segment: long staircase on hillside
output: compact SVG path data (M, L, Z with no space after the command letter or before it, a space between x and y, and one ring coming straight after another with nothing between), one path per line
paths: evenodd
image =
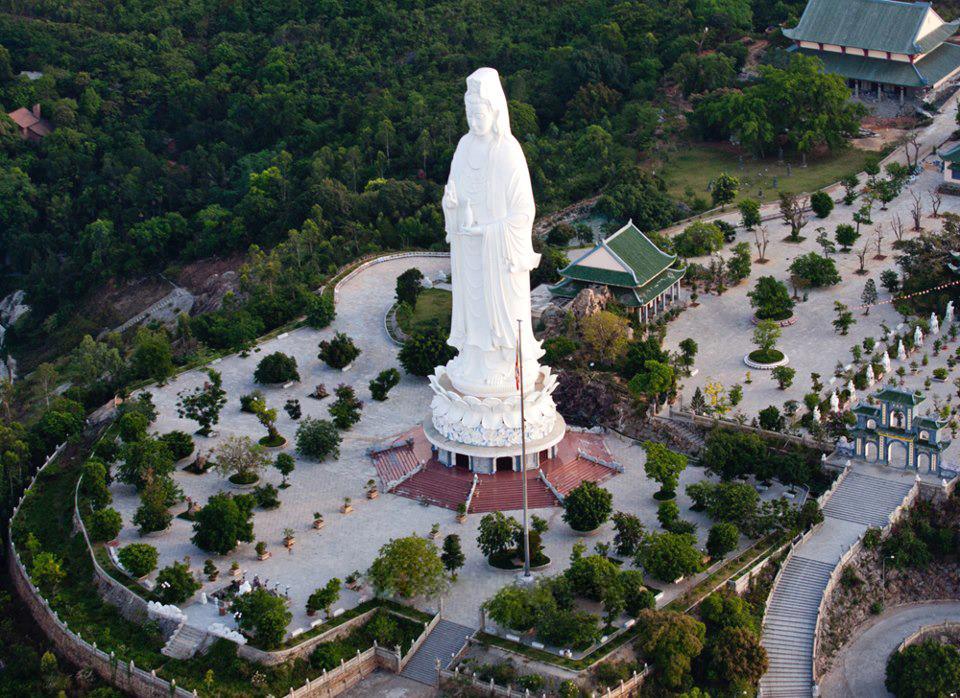
M184 624L170 637L160 652L164 655L175 659L185 660L193 657L203 646L207 638L207 633L191 626Z
M467 638L474 634L474 629L442 618L433 629L427 638L401 672L401 676L432 686L437 686L437 661L439 660L441 668L447 668L453 658L466 644Z
M913 478L906 474L901 477L894 473L888 478L851 471L823 507L824 522L817 532L794 550L793 554L781 570L775 582L764 619L761 642L768 654L769 668L759 685L762 698L810 698L813 686L813 649L819 607L827 584L841 556L869 526L881 527L886 525L892 512L904 501L914 485Z

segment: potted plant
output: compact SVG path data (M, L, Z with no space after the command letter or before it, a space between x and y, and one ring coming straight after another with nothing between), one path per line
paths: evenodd
M431 527L430 531L427 537L432 540L436 540L440 534L440 527L439 523L434 523Z
M209 581L216 581L219 574L219 570L211 559L207 559L204 564L203 572L207 577Z
M286 527L283 532L284 538L284 544L286 548L291 549L295 543L295 539L294 532L292 528Z
M341 513L345 514L349 514L353 511L352 500L350 497L344 497L344 501L341 507Z
M256 544L255 548L258 558L258 560L262 561L271 558L271 552L267 550L265 541L260 541Z
M467 508L465 503L460 503L457 508L457 521L462 524L466 522L467 518Z
M241 571L239 563L237 561L233 561L230 567L230 574L235 577L240 575Z
M935 381L941 382L945 382L947 378L947 369L942 367L938 367L933 370L933 377Z
M314 512L313 517L314 515L313 524L313 528L317 530L322 529L325 524L323 515L319 512Z
M355 591L359 589L362 585L361 580L361 575L359 571L355 570L355 571L349 574L345 579L345 583L348 588Z
M374 479L369 479L366 484L366 495L368 499L376 499L379 495L376 483Z

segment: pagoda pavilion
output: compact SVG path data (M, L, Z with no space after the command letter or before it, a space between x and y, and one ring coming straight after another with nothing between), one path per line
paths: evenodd
M680 282L686 270L672 268L678 257L663 252L630 221L623 227L559 272L564 279L550 289L554 295L563 298L573 298L583 289L590 286L605 286L620 304L638 313L641 322L649 322L680 297Z
M960 46L946 41L960 29L960 20L946 23L928 2L909 3L892 0L809 0L797 27L783 30L783 34L794 42L793 50L820 58L828 72L844 76L856 96L874 91L879 102L885 93L897 96L900 102L939 88L960 70Z

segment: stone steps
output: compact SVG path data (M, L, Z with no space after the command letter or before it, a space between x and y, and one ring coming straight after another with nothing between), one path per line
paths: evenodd
M903 500L913 483L885 479L853 472L849 474L829 500L822 510L825 516L881 528L889 522L889 515Z
M439 660L442 668L447 668L453 656L461 650L469 637L474 633L474 629L442 618L434 628L420 647L401 672L401 676L432 686L437 686L437 660Z
M166 656L176 659L185 660L193 657L202 646L206 638L206 632L200 630L184 624L169 639L160 652Z

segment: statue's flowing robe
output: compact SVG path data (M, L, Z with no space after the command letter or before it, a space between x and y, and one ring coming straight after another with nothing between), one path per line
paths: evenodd
M452 363L450 373L474 384L481 372L494 377L489 394L503 394L512 380L515 360L517 320L522 320L525 384L532 384L537 375L537 361L543 352L532 333L529 272L539 264L540 255L533 251L532 235L535 207L527 164L520 145L512 135L491 138L485 165L474 171L467 162L467 145L474 136L467 134L461 140L453 157L449 181L458 198L458 207L453 210L444 209L447 239L451 246L451 263L453 294L451 330L448 342L461 353ZM482 235L464 235L459 232L464 223L468 198L475 223L482 227ZM480 195L471 198L481 181Z

